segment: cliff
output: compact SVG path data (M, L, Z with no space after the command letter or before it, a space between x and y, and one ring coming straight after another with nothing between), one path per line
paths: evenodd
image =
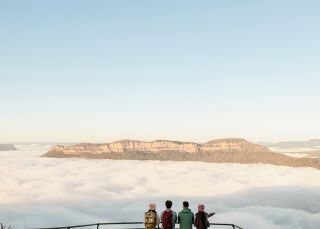
M130 140L123 140L105 144L97 144L83 143L70 146L63 146L59 145L55 146L50 149L49 153L62 153L68 155L77 155L85 153L94 154L112 153L135 152L146 152L150 153L169 152L175 152L198 153L200 152L233 151L266 152L271 151L266 147L251 143L243 139L233 139L221 139L213 140L203 144L199 144L191 142L180 142L176 141L160 140L149 142Z
M49 152L44 155L46 157L76 157L100 159L110 159L143 160L161 160L184 161L198 161L218 163L260 163L298 167L307 167L320 168L320 161L315 159L305 158L295 158L270 151L267 147L260 145L251 143L243 139L231 138L226 139L217 139L201 144L190 142L180 142L176 141L160 140L148 142L129 140L124 140L103 144L95 144L85 143L68 146L64 146L58 145L51 148Z
M10 144L0 144L0 151L8 151L17 150L17 149L14 145Z
M309 155L306 157L316 158L320 158L320 150L316 150L316 151L305 152Z

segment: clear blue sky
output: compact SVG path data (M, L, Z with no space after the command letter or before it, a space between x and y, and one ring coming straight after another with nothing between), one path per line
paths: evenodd
M201 142L220 137L243 137L253 141L269 141L320 138L320 29L320 1L130 1L75 1L56 1L0 1L0 142L29 141L80 141L103 142L126 138L146 140L161 139L190 140Z

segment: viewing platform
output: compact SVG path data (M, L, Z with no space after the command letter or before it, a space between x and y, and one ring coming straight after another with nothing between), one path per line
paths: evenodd
M91 224L75 225L68 226L54 227L34 228L27 228L30 229L70 229L75 228L90 227L96 229L144 229L144 223L142 222L116 222L112 223L95 223ZM245 229L241 227L234 224L224 223L210 223L211 226L216 226L213 228L221 228L221 229L225 228L240 229ZM2 224L1 225L1 229L6 229ZM156 228L161 229L161 226L157 226Z

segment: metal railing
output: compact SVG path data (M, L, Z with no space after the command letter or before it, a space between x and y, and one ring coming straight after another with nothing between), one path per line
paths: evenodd
M0 223L0 229L11 229L11 228L10 224L9 226L3 225L5 224Z
M56 227L38 228L29 228L32 229L69 229L83 227L91 227L95 226L97 228L95 229L99 229L100 226L109 225L109 226L116 225L143 225L143 222L118 222L114 223L100 223L88 224L78 225L66 226ZM232 228L233 229L244 229L234 224L220 223L210 223L210 225L217 226L228 226ZM144 229L144 227L129 228L127 227L122 227L120 228L122 229ZM159 225L158 228L159 229L160 229ZM119 228L117 228L117 229L121 229ZM1 229L3 229L2 227Z

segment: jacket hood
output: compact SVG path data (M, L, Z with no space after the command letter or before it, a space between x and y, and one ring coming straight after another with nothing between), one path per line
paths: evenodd
M185 213L190 213L192 211L188 208L183 208L182 212Z

